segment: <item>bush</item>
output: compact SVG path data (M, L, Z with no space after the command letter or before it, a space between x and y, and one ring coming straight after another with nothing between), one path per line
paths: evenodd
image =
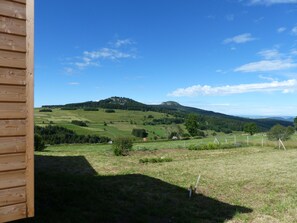
M72 124L84 127L85 127L89 126L85 123L87 122L77 120L72 120L71 122Z
M77 110L77 108L71 107L62 107L61 110Z
M89 143L106 143L110 141L110 138L102 136L90 135L78 135L73 131L63 127L59 126L53 126L49 125L49 126L42 127L38 126L35 126L35 134L36 134L40 135L45 144L52 144L50 145L58 144Z
M44 108L42 109L40 109L39 112L52 112L52 109Z
M187 148L190 150L209 150L224 149L228 149L241 147L244 145L240 144L220 144L211 143L207 144L193 145L189 145Z
M149 135L148 134L145 129L133 129L132 131L132 135L136 136L135 137L145 138Z
M159 157L161 158L144 158L139 160L139 163L155 163L170 162L174 160L171 158Z
M115 110L111 109L106 109L105 112L108 113L115 113Z
M34 134L34 150L37 151L43 151L46 147L44 142L42 138L39 134Z
M119 138L116 138L113 143L113 151L116 156L124 156L129 155L129 151L131 151L133 146L133 142L131 138L123 137Z
M84 111L99 111L99 109L97 108L84 108Z

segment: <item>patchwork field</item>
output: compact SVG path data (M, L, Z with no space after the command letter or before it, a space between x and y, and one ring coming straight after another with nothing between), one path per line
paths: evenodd
M48 147L45 152L36 152L36 218L25 222L268 222L296 222L297 216L297 149L280 150L269 147L249 147L233 149L205 151L192 151L182 148L182 142L161 142L159 143L144 143L134 145L134 150L129 156L123 157L114 156L110 145L69 145ZM172 162L143 164L138 161L142 158L161 158L172 158ZM188 189L190 185L194 185L199 174L201 175L198 191L192 198L188 197ZM197 141L187 141L187 143L197 143Z
M115 110L115 113L106 113L104 109L100 109L99 111L84 111L83 109L73 110L67 110L53 109L52 108L53 112L39 112L39 108L35 108L35 124L41 126L49 125L49 124L62 126L72 130L78 134L85 135L95 135L106 136L112 138L122 136L132 136L131 133L133 128L144 128L148 131L150 140L155 137L162 138L167 138L168 132L176 130L174 126L164 125L157 125L153 126L149 125L144 125L144 122L151 120L153 118L148 118L149 115L155 119L159 119L167 117L172 118L174 117L163 113L153 112L132 111L122 110ZM75 125L70 122L73 120L77 120L84 121L88 123L88 127L83 127ZM182 124L180 128L185 128Z

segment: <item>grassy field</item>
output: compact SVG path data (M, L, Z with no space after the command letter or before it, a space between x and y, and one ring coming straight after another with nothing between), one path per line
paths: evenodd
M297 149L280 150L269 147L253 146L235 149L204 151L190 151L182 148L184 142L176 141L174 142L144 143L134 145L134 150L129 157L114 157L110 145L68 145L48 147L45 152L36 152L36 217L33 219L20 222L146 222L273 222L297 222ZM159 158L162 157L172 158L173 162L141 164L138 160L142 158ZM199 174L201 178L197 193L190 199L188 195L188 189L190 185L194 185ZM200 143L196 140L185 142L191 144ZM290 142L293 146L294 139Z
M132 136L131 133L133 128L143 128L147 130L149 134L149 138L153 139L155 136L159 138L163 137L167 138L169 132L174 131L176 126L172 125L158 125L154 126L144 125L144 122L149 121L153 119L158 119L167 117L167 115L163 113L153 112L131 111L123 110L115 110L115 113L106 113L104 109L100 109L99 111L84 111L83 109L73 110L67 110L53 109L52 108L53 112L39 112L40 108L35 108L35 124L40 126L49 125L52 121L53 125L57 125L65 127L74 131L79 134L84 135L95 135L106 136L112 138L119 136ZM79 120L88 122L88 127L83 127L72 124L71 123L72 120ZM146 117L150 115L154 117L150 119ZM168 115L169 119L173 116ZM105 121L107 125L103 125ZM183 129L184 127L182 124L181 126Z

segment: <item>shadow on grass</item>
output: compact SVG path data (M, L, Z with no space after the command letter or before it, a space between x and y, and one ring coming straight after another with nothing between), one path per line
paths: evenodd
M24 220L16 222L40 222L44 223L49 222L94 222L98 223L102 222L106 223L111 222L121 223L136 222L204 222L223 222L234 217L238 213L248 213L253 210L244 207L231 205L205 196L201 194L195 194L190 200L188 197L188 191L185 189L154 178L138 174L121 175L113 176L97 176L95 171L83 156L68 157L48 156L36 156L35 162L36 169L35 173L36 193L36 218Z

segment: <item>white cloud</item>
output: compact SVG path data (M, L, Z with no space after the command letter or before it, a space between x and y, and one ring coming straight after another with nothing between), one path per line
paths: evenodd
M297 3L297 0L249 0L249 3L252 5L266 5L281 4L288 4Z
M291 31L293 35L297 35L297 26L293 27Z
M134 45L136 43L130 39L119 39L117 40L113 43L114 46L118 48L124 46L130 45Z
M70 85L79 85L81 83L75 82L70 82L66 84Z
M135 55L132 53L128 53L120 51L116 49L104 48L101 49L97 51L85 51L84 54L85 57L83 58L92 59L107 59L114 60L130 58L135 58Z
M256 38L252 37L253 36L249 33L246 33L242 34L229 38L226 39L222 42L226 44L231 43L235 43L239 44L240 43L244 43L256 40Z
M270 92L279 91L283 93L293 92L297 87L297 80L295 79L290 79L292 80L281 81L283 82L275 81L274 81L267 83L242 84L236 85L227 85L218 87L214 87L207 85L202 86L200 85L195 85L190 87L184 88L180 88L168 94L168 96L179 97L188 96L188 97L192 96L203 95L222 95L239 94L257 92Z
M277 81L277 79L269 76L259 75L258 77L261 79L271 81Z
M269 60L272 59L279 59L282 55L280 53L277 49L272 49L268 50L263 50L257 53L265 59Z
M286 31L287 28L285 27L279 27L277 30L278 33L282 33L282 32Z
M253 62L246 64L234 69L235 72L260 72L275 71L288 69L292 68L297 67L297 64L295 63L290 59L283 60L279 59L275 60L264 60L256 62Z

